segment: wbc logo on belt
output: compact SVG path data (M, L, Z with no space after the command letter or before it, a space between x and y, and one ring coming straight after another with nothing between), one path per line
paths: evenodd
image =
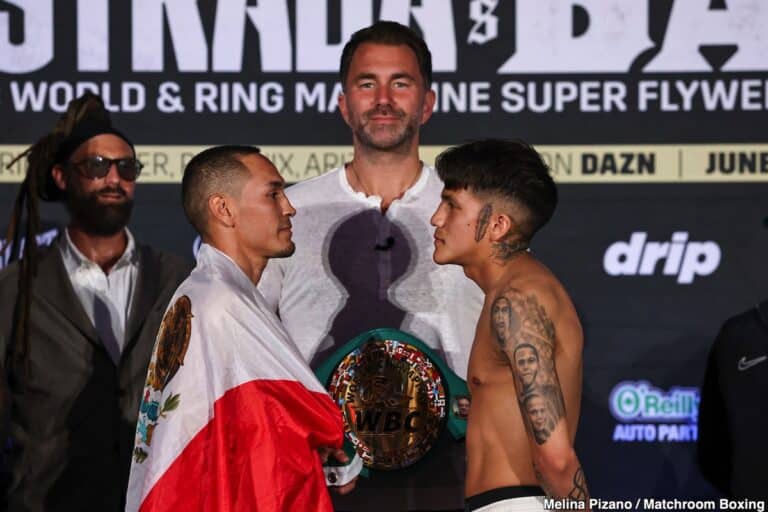
M364 334L349 343L317 371L321 380L325 381L331 396L342 412L347 438L354 447L367 468L379 470L395 470L405 468L419 461L435 444L450 418L458 417L449 407L449 387L456 393L464 392L466 384L454 375L450 375L453 386L445 378L445 372L452 373L423 343L400 331L392 329L378 329Z

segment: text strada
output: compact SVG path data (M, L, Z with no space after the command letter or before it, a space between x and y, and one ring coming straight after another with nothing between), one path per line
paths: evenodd
M503 27L506 20L497 19L495 2L475 2L468 8L454 10L455 3L442 0L380 0L379 17L407 24L412 20L432 50L434 71L454 72L458 69L457 42L478 45L493 40L507 28L515 31L508 55L500 54L498 63L493 64L499 74L574 73L626 73L640 55L656 50L642 70L647 73L731 71L765 71L768 67L768 38L763 37L763 29L768 23L768 12L762 0L728 0L724 8L712 7L710 0L692 0L672 3L661 45L655 46L649 35L650 0L521 0L516 2L515 27ZM314 0L271 0L252 5L246 0L218 1L211 30L206 31L197 0L131 0L130 5L130 69L135 72L164 72L174 61L178 71L189 73L206 72L229 73L242 71L244 59L258 59L261 71L269 73L302 72L336 72L342 45L353 32L374 22L374 0L344 0L333 13L328 3ZM75 32L77 70L83 72L108 72L113 65L110 47L123 42L113 30L111 3L100 0L77 0L73 24L67 28L54 20L54 0L23 1L6 0L0 8L0 73L24 74L40 70L57 58L57 49L65 46L54 44L54 30ZM734 49L725 62L712 62L699 49L726 46ZM340 42L329 42L331 15L339 17ZM246 32L255 30L259 37L258 50L245 49ZM573 33L575 16L588 20L583 33ZM472 26L467 33L457 33L455 27L465 25L466 18ZM172 60L164 52L165 41L171 42ZM296 14L293 28L289 14L292 6Z

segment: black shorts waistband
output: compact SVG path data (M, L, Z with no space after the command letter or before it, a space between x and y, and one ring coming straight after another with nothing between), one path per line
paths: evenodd
M538 486L509 486L489 490L466 498L465 501L465 512L470 512L493 503L508 499L533 496L544 496L545 494L542 488Z

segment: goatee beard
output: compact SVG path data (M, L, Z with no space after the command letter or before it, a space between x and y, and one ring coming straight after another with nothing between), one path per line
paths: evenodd
M70 188L67 195L66 207L72 218L87 233L98 236L110 236L118 233L123 230L129 221L133 205L133 200L126 197L123 189L104 189L88 194L76 192ZM99 194L106 193L121 193L126 199L123 203L103 204L99 202Z

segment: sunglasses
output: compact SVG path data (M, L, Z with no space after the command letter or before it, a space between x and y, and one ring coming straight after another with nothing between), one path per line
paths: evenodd
M107 158L99 155L95 155L76 162L71 162L69 165L75 168L84 176L91 179L95 179L104 178L109 172L113 164L116 166L119 176L126 181L135 181L140 174L143 164L134 157L130 157L115 159Z

